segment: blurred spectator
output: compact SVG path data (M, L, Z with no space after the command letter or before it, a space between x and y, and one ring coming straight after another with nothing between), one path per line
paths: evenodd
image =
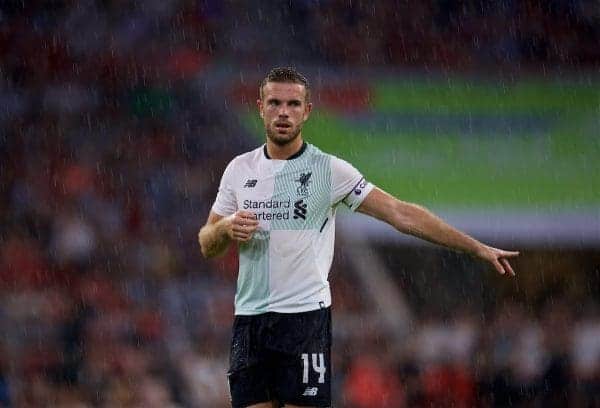
M255 143L222 98L226 91L214 88L213 77L232 76L231 62L255 70L281 58L306 64L354 67L467 70L476 68L544 70L548 64L563 69L596 69L600 63L600 13L595 0L501 2L449 1L395 2L300 1L265 7L264 2L202 1L61 0L28 2L9 0L0 3L0 320L3 335L0 350L0 406L33 407L228 407L226 375L228 342L236 273L235 250L218 262L200 260L194 238L218 186L217 176L231 156ZM367 308L352 277L340 273L333 285L339 333L347 349L335 352L338 398L348 407L455 406L503 406L518 404L600 406L600 320L597 307L572 322L572 310L565 303L544 309L537 318L515 303L503 306L483 320L458 310L447 319L418 319L402 345L386 348L376 341L367 343L353 318L362 317ZM334 96L350 106L365 104L369 90L350 89L341 94ZM341 259L337 269L346 274L353 266Z
M402 407L406 406L404 392L401 383L389 361L377 356L365 353L356 356L349 367L344 387L345 405L352 408L382 407L383 408Z

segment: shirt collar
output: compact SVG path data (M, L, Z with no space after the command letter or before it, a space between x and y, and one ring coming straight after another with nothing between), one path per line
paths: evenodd
M303 154L307 147L307 144L304 140L302 146L296 153L293 154L285 160L291 160L295 159L299 157ZM266 143L263 147L263 150L265 158L271 160L271 158L268 153L267 150L267 146Z

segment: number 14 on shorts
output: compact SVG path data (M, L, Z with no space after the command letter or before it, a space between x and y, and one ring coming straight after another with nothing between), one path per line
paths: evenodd
M303 383L308 384L309 382L309 366L312 362L312 368L315 372L319 374L318 383L325 383L325 375L326 369L324 357L323 353L304 353L300 356L303 362Z

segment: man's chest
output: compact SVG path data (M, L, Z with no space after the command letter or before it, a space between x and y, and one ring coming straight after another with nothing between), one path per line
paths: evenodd
M277 226L283 229L303 229L318 221L331 208L331 177L328 169L307 163L268 168L246 169L238 181L238 185L234 187L238 209L254 212L261 223L266 222L272 227Z

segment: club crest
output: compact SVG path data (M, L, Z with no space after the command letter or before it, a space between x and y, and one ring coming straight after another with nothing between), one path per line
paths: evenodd
M312 172L308 172L304 173L301 173L298 179L294 180L299 183L301 184L297 187L297 194L301 196L308 196L309 192L308 191L308 186L309 186L311 182L310 177L311 179Z

